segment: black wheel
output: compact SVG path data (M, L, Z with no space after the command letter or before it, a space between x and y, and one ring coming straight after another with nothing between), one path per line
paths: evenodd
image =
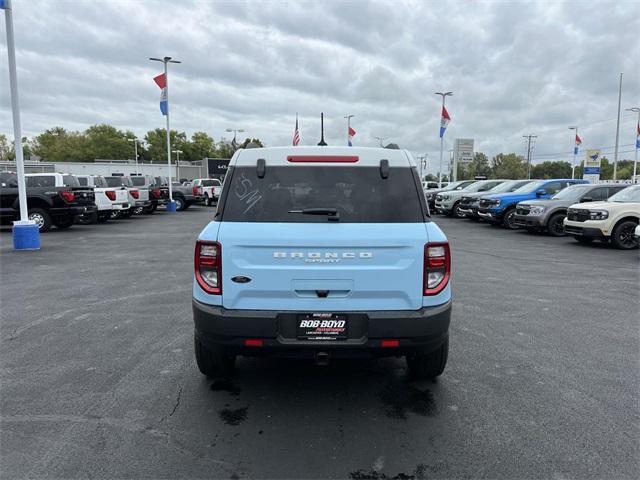
M86 225L93 224L97 223L98 221L99 214L97 212L93 212L95 213L81 215L77 217L77 220L76 220L78 224Z
M110 213L111 219L116 219L121 217L120 210L112 210L111 215Z
M558 237L566 235L564 230L564 226L563 222L565 218L565 213L556 213L549 218L547 225L547 231L551 236Z
M155 212L158 206L157 202L156 204L155 202L153 205L152 203L151 209L151 213Z
M514 230L519 228L515 223L515 208L509 208L505 213L502 220L502 223L505 228Z
M442 374L446 366L448 355L448 337L445 342L436 350L427 354L421 355L407 356L406 359L410 376L414 378L423 379L434 378Z
M149 205L151 206L143 207L142 213L146 215L148 215L153 214L153 213L155 210L153 205Z
M45 232L49 230L52 226L52 222L51 218L49 214L46 210L38 208L28 209L28 219L35 222L38 227L40 232Z
M575 235L575 240L583 244L588 244L592 243L594 239L590 237L576 236Z
M133 210L133 214L137 215L141 215L144 211L144 207L135 207Z
M630 249L637 248L639 244L638 240L635 238L634 231L638 223L631 220L624 220L615 226L611 236L611 240L614 246L619 249Z
M120 210L119 213L119 217L122 218L130 218L133 214L134 207L131 207L125 210Z
M110 219L112 215L112 211L107 211L109 212L98 213L97 216L97 223L105 223Z
M452 210L452 215L456 218L464 218L465 216L465 214L460 211L459 202L456 202L453 207Z
M182 197L174 197L173 201L176 203L176 211L181 211L185 209L186 207L186 203Z
M196 362L201 373L209 377L215 377L232 378L235 368L235 356L229 355L222 350L212 350L205 346L194 336L194 343Z
M54 223L55 226L59 229L66 229L72 226L74 223L76 219L76 218L72 216L70 217L65 217L57 219Z
M211 200L207 193L205 193L204 197L204 201L206 206L211 206Z

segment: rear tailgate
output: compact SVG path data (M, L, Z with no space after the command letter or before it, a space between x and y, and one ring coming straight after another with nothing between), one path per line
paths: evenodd
M95 203L95 196L93 188L89 187L71 187L75 198L76 203L81 206L86 206L91 205Z
M404 224L399 228L393 228L389 224L289 223L270 224L272 228L265 228L265 224L253 223L222 222L217 236L222 246L222 260L223 284L222 303L225 308L237 309L320 311L399 310L416 310L422 307L423 257L427 236L425 225L421 223ZM236 283L230 279L242 276L252 279L247 283Z

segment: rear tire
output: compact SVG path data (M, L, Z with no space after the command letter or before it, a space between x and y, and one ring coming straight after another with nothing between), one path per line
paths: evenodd
M434 378L442 374L447 363L449 342L448 337L443 344L436 350L427 354L420 354L412 356L407 356L406 360L410 376L417 379L425 379Z
M34 221L38 226L40 232L46 232L51 228L52 224L51 216L49 214L46 210L38 208L33 208L28 210L28 219Z
M612 244L618 249L622 249L626 250L636 248L640 245L634 235L634 231L638 223L631 220L625 220L616 225L612 233L611 238Z
M549 219L547 223L547 229L548 233L552 236L557 237L565 236L564 227L563 222L566 215L562 213L553 214Z
M112 212L110 211L106 213L98 213L97 218L97 223L105 223L111 218L112 214Z
M174 197L173 201L176 203L176 211L182 211L186 208L186 204L184 199L181 197Z
M211 200L207 193L205 193L204 198L204 202L206 206L211 206Z
M217 378L232 378L235 368L235 356L227 354L223 349L217 348L213 350L204 345L194 336L194 345L196 362L200 372L208 377Z

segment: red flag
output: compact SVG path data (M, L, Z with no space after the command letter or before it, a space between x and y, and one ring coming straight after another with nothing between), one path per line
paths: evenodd
M159 88L164 89L166 86L166 78L164 73L153 78L153 79L158 86Z

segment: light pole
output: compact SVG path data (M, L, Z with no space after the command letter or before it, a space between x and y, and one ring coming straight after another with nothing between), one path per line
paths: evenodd
M17 78L12 10L12 0L3 0L0 4L0 9L5 10L5 17L9 71L10 92L12 109L12 117L14 133L14 141L18 194L18 201L20 213L20 220L13 223L12 233L14 249L21 250L40 250L39 226L33 221L29 220L26 191L24 168L19 100Z
M442 180L442 169L443 153L443 149L444 129L446 129L446 125L444 121L444 115L443 115L441 120L440 139L440 156L438 174L438 188L441 188ZM452 96L454 92L447 91L449 92L435 92L434 94L442 96L442 113L444 114L445 110L445 98L448 96Z
M350 141L350 119L354 117L356 115L351 114L349 115L344 116L345 119L347 119L347 145L350 146L351 146Z
M572 179L576 178L575 177L576 158L577 154L578 147L577 146L578 130L578 126L569 126L568 129L573 131L574 129L575 131L575 135L573 139L573 143L574 147L573 151L572 170Z
M177 158L176 163L176 173L177 181L180 182L179 169L180 154L181 154L184 152L180 150L173 150L172 152L176 154Z
M613 180L616 181L617 179L617 164L618 158L619 136L620 117L621 109L621 99L622 91L623 73L620 73L619 88L618 107L617 112L617 116L616 135L615 140L614 161Z
M379 141L379 145L382 149L383 147L383 137L374 136L372 138L376 139Z
M236 134L238 133L242 133L245 131L242 129L234 129L228 128L227 127L226 132L233 132L234 134L233 141L232 139L232 144L234 152L237 148Z
M635 149L634 164L632 181L635 183L636 181L637 170L638 156L638 151L640 148L640 107L633 107L625 110L638 113L638 118L636 128L636 138Z
M133 141L134 145L135 168L136 176L137 176L139 172L138 169L138 155L137 151L138 139L134 137L135 138L131 138L127 139L129 143Z
M166 112L166 126L167 148L167 154L169 185L169 194L170 206L168 206L167 211L175 212L175 204L173 201L172 191L171 160L170 128L169 105L169 96L168 63L181 63L181 61L174 60L170 57L166 56L161 59L159 58L150 57L148 60L162 62L164 65L164 70L165 82L167 111Z

